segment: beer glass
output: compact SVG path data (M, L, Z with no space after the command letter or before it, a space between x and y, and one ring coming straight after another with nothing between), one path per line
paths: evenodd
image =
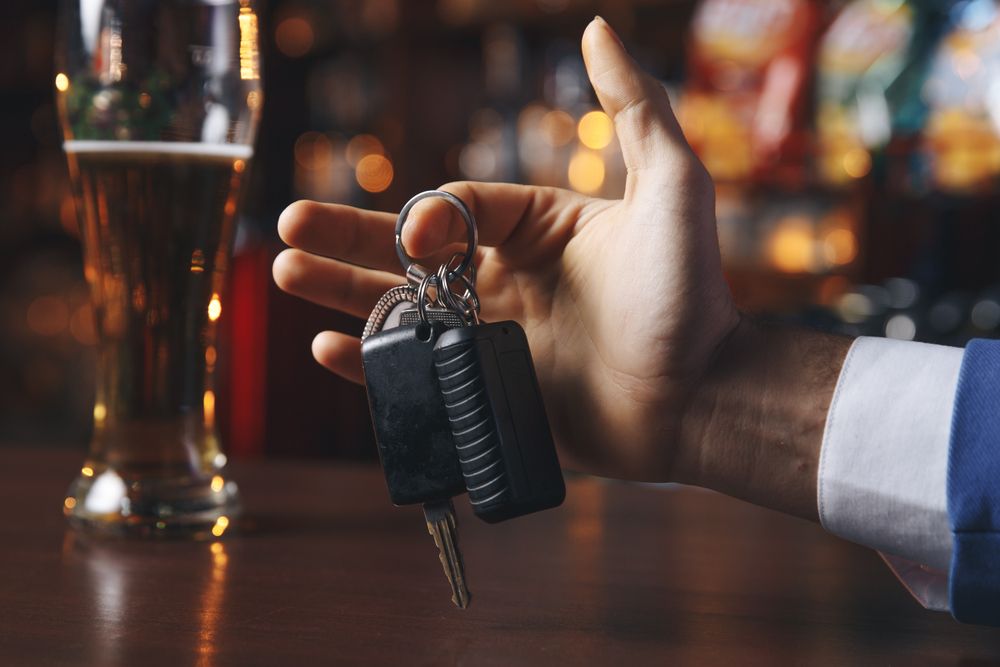
M250 166L262 99L256 15L248 0L66 0L58 14L56 96L80 228L85 268L100 343L93 437L87 459L69 490L64 509L71 524L88 532L149 537L175 535L203 538L221 535L240 510L238 489L228 474L215 423L217 331L226 272L243 186Z

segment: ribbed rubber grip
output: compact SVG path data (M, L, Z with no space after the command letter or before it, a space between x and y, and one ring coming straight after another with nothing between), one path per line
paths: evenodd
M510 484L485 381L474 350L476 340L469 340L435 353L435 368L441 387L470 501L475 508L483 508L504 502L510 495Z

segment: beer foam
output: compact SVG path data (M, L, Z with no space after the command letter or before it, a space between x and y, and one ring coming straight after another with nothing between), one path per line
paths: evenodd
M68 153L165 153L183 155L198 155L226 157L236 159L250 159L254 152L253 146L240 144L216 144L192 142L130 141L75 140L68 140L63 143L63 150Z

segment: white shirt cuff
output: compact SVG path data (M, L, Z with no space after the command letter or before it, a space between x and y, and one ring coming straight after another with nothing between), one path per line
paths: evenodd
M944 572L950 571L952 540L947 514L946 477L951 418L963 353L962 349L896 340L864 337L856 340L847 356L828 412L818 474L818 505L822 526L832 533L887 553ZM901 568L893 567L905 581Z

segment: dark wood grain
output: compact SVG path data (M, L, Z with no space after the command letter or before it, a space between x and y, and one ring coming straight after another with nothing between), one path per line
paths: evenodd
M419 507L393 508L377 466L264 461L233 466L248 508L244 530L217 543L92 541L68 530L60 511L63 493L83 457L78 453L0 448L0 501L6 511L0 521L0 665L303 665L336 664L440 666L461 665L778 665L991 664L1000 658L1000 630L960 625L947 614L922 610L873 552L828 535L820 527L707 492L676 487L666 489L570 478L566 503L558 509L489 527L473 517L463 497L457 501L472 604L465 612L455 608Z

